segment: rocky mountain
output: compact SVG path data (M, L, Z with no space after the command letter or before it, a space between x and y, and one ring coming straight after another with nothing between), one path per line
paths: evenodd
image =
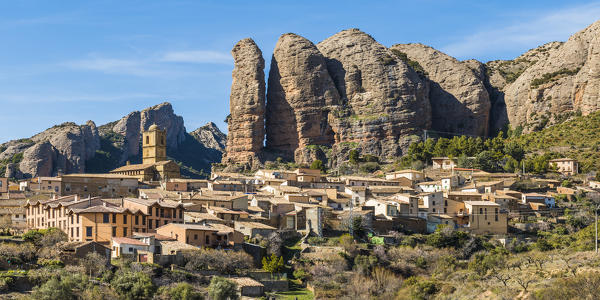
M210 171L211 163L220 161L225 144L226 136L218 129L214 123L210 123L188 134L184 126L183 118L175 114L170 103L163 103L140 111L133 112L117 121L97 127L94 122L90 121L83 125L72 123L64 123L48 129L30 138L11 141L0 145L0 174L13 178L24 178L40 176L52 176L61 173L95 173L106 172L124 164L128 160L135 164L141 162L141 131L147 130L150 125L155 124L167 130L167 155L181 164L183 174L192 177L199 177Z
M420 44L397 44L387 48L359 29L344 30L317 44L290 32L281 36L273 51L265 105L263 89L265 81L262 72L264 62L261 50L249 39L240 41L232 51L236 64L233 75L230 121L226 163L243 167L256 167L256 158L262 163L279 157L305 165L318 158L334 164L347 158L348 150L353 149L385 159L401 156L411 142L420 139L424 130L450 135L493 135L509 126L527 131L534 131L581 114L585 115L600 109L600 20L574 35L566 42L552 42L531 50L513 60L498 60L485 63L474 60L460 61L431 47ZM247 55L243 55L237 48L249 44ZM250 166L247 157L255 158ZM242 152L239 145L246 145Z
M231 113L227 118L229 134L227 142L227 153L223 158L223 162L237 162L254 166L260 163L259 155L263 147L265 132L264 122L265 118L265 91L264 60L261 51L252 39L247 38L238 42L231 51L234 59L233 80L230 98Z
M221 152L224 152L226 148L227 136L212 122L210 122L205 125L189 133L198 141L206 147L208 148L217 150Z

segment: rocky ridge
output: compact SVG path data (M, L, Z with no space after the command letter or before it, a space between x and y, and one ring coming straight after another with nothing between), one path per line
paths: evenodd
M315 45L297 34L283 34L275 47L269 77L265 117L266 147L254 147L252 156L262 158L262 162L279 157L306 165L316 159L328 159L334 163L345 160L348 150L354 149L386 159L400 156L412 141L419 139L423 130L441 131L446 133L485 136L494 134L508 125L528 131L538 130L552 124L561 122L577 114L587 114L599 109L600 85L600 20L574 35L566 42L551 42L531 50L512 60L497 60L484 63L474 60L460 61L431 47L420 44L399 44L387 48L365 33L357 29L344 30ZM230 159L227 163L244 165L244 160ZM230 137L235 136L237 128L230 126ZM241 111L231 106L232 115ZM232 96L236 93L235 83L232 87ZM262 135L257 137L262 142Z
M30 138L10 141L0 145L0 174L13 178L26 178L40 176L52 176L62 173L96 173L105 172L124 164L128 159L134 163L141 162L141 130L145 130L154 123L167 130L167 139L168 155L182 163L184 173L189 176L200 176L210 170L210 163L219 161L225 145L226 136L218 129L214 123L210 123L188 134L185 129L182 117L175 114L170 103L165 102L140 111L133 112L117 121L97 127L94 122L90 121L83 125L67 122L48 129Z

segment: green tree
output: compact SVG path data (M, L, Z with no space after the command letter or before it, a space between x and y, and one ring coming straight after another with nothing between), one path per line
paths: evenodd
M349 153L349 163L357 165L360 161L360 159L358 150L354 149L351 149Z
M35 288L32 294L32 299L46 300L63 299L76 299L76 297L73 293L72 287L67 283L60 280L55 276L40 286Z
M311 164L310 169L317 170L321 170L323 172L325 171L325 167L322 161L317 159L318 160L314 160Z
M212 279L208 288L208 292L210 299L217 300L235 300L240 299L237 290L237 284L234 282L222 277L214 276Z
M111 285L117 294L118 294L124 299L130 300L135 299L146 299L151 298L155 291L155 287L152 282L149 276L143 272L121 271L116 274L111 282Z
M168 290L167 292L169 299L180 300L202 300L203 296L193 288L193 286L185 282L181 282L176 285Z
M481 151L475 158L475 167L476 167L485 171L492 172L497 170L497 161L494 157L492 152L490 151Z
M519 143L512 141L513 142L509 142L504 145L504 152L505 154L510 156L514 159L518 161L522 160L525 156L525 152L523 148Z
M504 170L507 172L513 173L517 170L519 170L519 162L512 157L508 157L506 160L504 167Z
M277 255L273 254L272 254L270 258L268 257L263 257L262 262L262 269L272 274L274 273L278 273L282 271L284 267L283 257L282 256L278 257Z

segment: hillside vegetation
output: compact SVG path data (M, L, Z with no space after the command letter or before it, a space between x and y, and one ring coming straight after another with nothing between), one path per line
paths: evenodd
M598 161L600 161L600 136L598 133L600 130L600 112L595 112L585 116L581 116L565 122L544 129L540 131L531 133L512 138L521 144L527 153L557 153L564 157L568 157L576 159L580 162L580 172L585 173L598 170Z

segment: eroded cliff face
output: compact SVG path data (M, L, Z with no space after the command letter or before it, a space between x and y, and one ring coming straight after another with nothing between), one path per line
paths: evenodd
M123 163L131 157L139 156L140 152L140 147L141 133L149 128L152 124L156 124L161 128L167 130L167 147L171 149L176 150L181 143L185 140L185 136L186 130L184 126L184 122L182 117L175 114L172 106L168 101L148 108L141 111L134 111L125 116L111 126L109 125L106 129L122 136L122 145L120 145L124 150L119 163Z
M281 36L276 45L271 62L267 96L266 132L267 140L266 144L268 149L282 153L288 158L296 157L296 161L302 160L303 154L297 153L309 145L324 145L331 146L334 142L334 133L329 123L328 116L331 110L339 104L340 97L332 79L328 73L326 60L313 43L306 39L295 34L288 33Z
M19 177L51 176L60 173L81 173L86 171L86 160L90 159L100 147L100 136L94 122L89 121L83 125L78 125L74 123L64 123L48 129L30 138L8 142L0 146L0 160L8 160L9 164L4 166L6 170L4 175L8 177Z
M185 176L200 177L210 170L211 163L220 162L226 137L212 122L196 130L190 134L186 133L182 117L175 114L170 103L163 103L143 110L130 113L119 120L97 127L94 122L90 121L83 125L68 122L48 129L30 138L10 141L0 145L0 173L8 177L17 178L44 176L54 176L60 173L103 173L122 165L131 158L134 163L140 161L141 133L154 123L167 130L167 154L183 165L182 171Z
M487 135L491 103L484 82L485 78L476 62L461 62L448 55L423 44L398 44L391 47L392 51L399 51L399 55L405 54L410 60L418 62L427 74L427 78L431 81L429 97L431 105L432 117L432 129L438 131L471 135Z
M332 112L330 122L335 135L336 148L349 144L356 145L364 152L383 157L393 157L401 155L414 135L420 135L423 129L428 129L431 124L431 108L428 97L429 91L427 82L388 49L374 40L371 36L357 29L350 29L341 32L319 43L317 47L326 58L329 72L341 96L341 103L338 109Z
M232 73L233 80L230 97L230 114L227 121L228 127L227 152L221 160L225 163L257 166L260 162L259 157L263 149L265 133L265 93L264 60L261 51L252 39L247 38L238 42L231 51L234 59L234 69Z
M522 60L528 60L530 65L526 67L514 82L506 84L503 89L507 115L509 122L513 127L521 125L527 131L537 130L554 123L562 121L570 115L579 112L585 115L599 109L600 67L600 20L570 37L566 43L550 43L530 51L521 57Z

